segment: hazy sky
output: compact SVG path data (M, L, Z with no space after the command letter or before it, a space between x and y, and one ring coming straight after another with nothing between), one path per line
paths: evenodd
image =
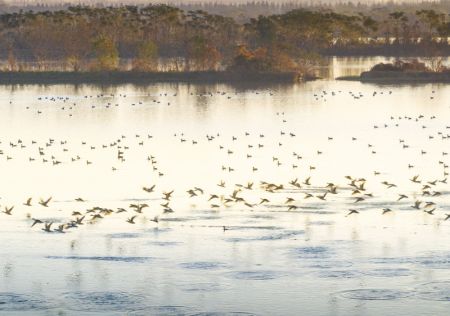
M203 2L208 3L212 2L227 3L238 3L253 2L253 0L102 0L104 1L98 0L57 0L0 0L0 2L4 2L19 5L24 4L47 3L91 3L95 2L96 3L154 3L198 3ZM278 3L285 2L312 3L330 3L347 2L349 1L354 2L369 3L396 2L425 2L421 0L354 0L313 0L261 0L259 1L278 2ZM424 0L427 1L433 1L431 0Z

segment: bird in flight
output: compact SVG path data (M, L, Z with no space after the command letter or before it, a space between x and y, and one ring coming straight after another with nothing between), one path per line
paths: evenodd
M127 219L127 222L131 224L135 224L135 222L134 221L137 216L136 214L135 216L133 216Z
M40 199L40 200L39 204L45 207L48 207L48 203L51 201L52 197L51 197L46 200Z

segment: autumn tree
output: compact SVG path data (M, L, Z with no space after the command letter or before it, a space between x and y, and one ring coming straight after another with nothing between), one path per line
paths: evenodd
M205 38L201 36L193 36L189 41L187 47L187 56L188 70L194 69L195 70L215 70L219 62L221 57L220 53L215 46L211 43Z
M90 53L91 43L91 30L88 23L83 19L76 19L75 21L71 21L71 23L63 24L59 30L59 40L63 53L63 57L70 68L76 71L82 70L82 65L84 64Z
M291 59L289 55L282 51L274 49L269 50L269 49L262 47L252 50L248 49L245 45L240 45L237 50L237 53L229 70L241 72L261 72L284 71L296 71L297 69L296 63Z
M49 60L55 57L56 51L55 51L58 46L58 41L56 40L58 27L51 21L46 19L45 15L35 15L26 21L20 31L21 40L25 42L29 49L40 70L44 67L44 62Z

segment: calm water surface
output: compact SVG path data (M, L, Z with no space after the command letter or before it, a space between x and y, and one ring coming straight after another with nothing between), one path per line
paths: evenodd
M447 183L450 124L450 85L382 86L326 79L304 84L247 89L221 85L158 85L145 87L43 86L0 87L0 200L1 210L15 206L10 215L0 212L0 314L11 315L441 315L447 315L450 308L450 221L444 221L450 211L449 188ZM361 72L381 59L335 59L331 77ZM85 214L84 224L63 233L42 231L43 223L30 228L34 218L53 223L52 229L77 217L73 212ZM149 204L138 214L129 204ZM51 198L47 208L38 204L40 198ZM97 210L85 213L96 207L115 211L109 215ZM173 191L167 206L162 193ZM329 191L328 183L337 186L335 194ZM103 214L101 219L91 220L93 214ZM155 185L153 193L142 190ZM125 221L135 215L134 225ZM23 205L30 196L32 206ZM360 213L348 215L350 208ZM158 215L159 223L149 221ZM393 210L382 215L385 208Z

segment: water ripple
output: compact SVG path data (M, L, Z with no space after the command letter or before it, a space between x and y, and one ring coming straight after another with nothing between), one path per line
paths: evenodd
M30 295L11 293L0 293L0 311L8 312L17 311L44 310L52 308L49 303L42 299L34 296Z
M404 291L389 289L356 289L344 291L337 293L340 297L348 299L361 300L392 300L399 299L407 297L412 294Z
M450 302L450 281L443 281L439 282L432 282L424 284L419 286L417 291L416 296L417 297L424 300L435 301L446 301Z
M136 295L124 292L70 292L62 294L64 298L68 303L68 307L70 310L90 312L127 312L145 309L148 306L144 305L146 301L144 296L140 295Z
M135 257L113 256L46 256L45 258L49 259L70 260L76 260L99 261L120 262L133 263L143 263L154 259L156 258L148 257Z
M235 272L227 273L226 276L233 279L242 280L268 280L277 279L286 276L286 274L280 272L274 271L239 271Z

